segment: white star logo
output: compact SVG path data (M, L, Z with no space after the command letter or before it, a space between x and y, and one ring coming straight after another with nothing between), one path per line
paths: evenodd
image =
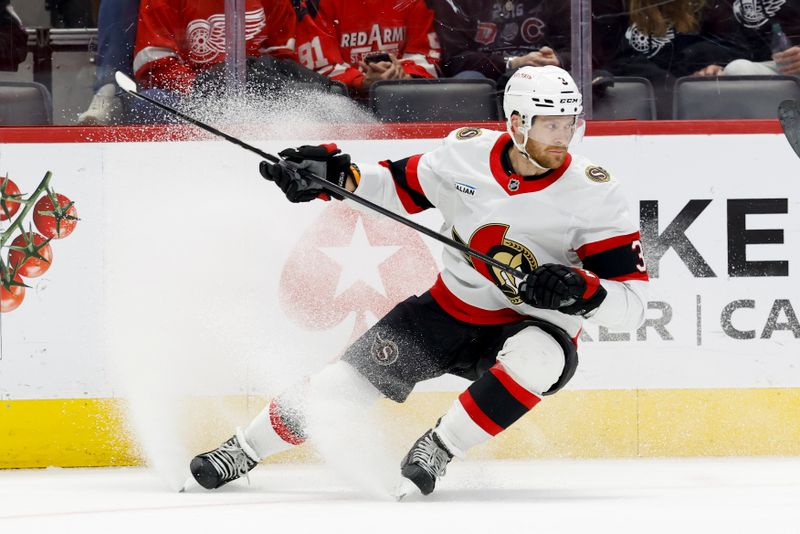
M349 245L344 247L320 247L321 251L341 266L342 270L338 282L335 295L337 297L357 282L362 281L382 295L386 297L386 292L382 282L378 267L402 247L396 246L374 246L369 243L361 218L359 216Z

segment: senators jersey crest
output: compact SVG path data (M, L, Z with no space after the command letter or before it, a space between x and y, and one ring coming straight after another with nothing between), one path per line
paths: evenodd
M452 232L455 240L502 263L527 274L531 272L539 265L532 252L523 244L505 237L510 226L502 224L490 224L481 227L472 234L468 243L464 242L454 226ZM515 278L507 272L488 264L483 260L465 254L464 258L481 274L499 288L512 304L521 304L522 300L518 293L517 282Z

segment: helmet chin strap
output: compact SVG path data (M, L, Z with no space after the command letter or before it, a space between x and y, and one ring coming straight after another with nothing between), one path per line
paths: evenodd
M537 161L532 155L528 153L526 148L529 137L529 133L530 127L523 130L522 128L518 129L523 133L523 139L522 143L518 143L513 131L511 123L509 120L507 126L507 130L511 137L513 143L515 147L524 158L536 166L544 170L548 170L549 169Z

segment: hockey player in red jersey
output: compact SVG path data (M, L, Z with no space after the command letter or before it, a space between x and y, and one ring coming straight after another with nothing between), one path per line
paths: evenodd
M142 0L139 12L139 19L134 54L134 75L144 89L154 88L182 94L190 92L198 74L223 61L225 57L225 2L221 0ZM287 0L245 0L245 23L246 51L249 58L263 55L296 60L295 45L295 34L296 19Z
M339 360L308 380L309 392L328 383L326 394L347 396L355 385L372 400L384 396L403 403L417 382L450 373L473 381L435 425L414 443L400 465L406 493L412 487L428 495L450 461L508 428L543 399L563 388L577 370L577 339L584 319L617 330L635 330L645 319L647 277L638 230L616 181L605 169L567 149L581 126L582 98L571 76L558 66L519 68L506 86L503 100L507 132L465 127L452 132L437 149L397 161L355 165L333 145L305 146L282 151L282 164L261 163L261 174L276 183L293 203L328 197L322 188L299 175L296 168L305 168L374 202L405 215L438 208L444 219L443 232L483 253L528 274L520 281L495 267L446 247L440 277L429 291L401 302L349 347ZM243 431L239 431L219 448L199 455L190 463L194 478L205 488L216 488L251 470L259 460L304 441L303 390L275 398Z
M437 78L437 65L439 58L439 43L433 26L434 14L423 0L410 0L403 2L387 2L383 0L292 0L297 14L297 48L300 62L305 66L344 84L356 92L364 94L375 81L388 79Z

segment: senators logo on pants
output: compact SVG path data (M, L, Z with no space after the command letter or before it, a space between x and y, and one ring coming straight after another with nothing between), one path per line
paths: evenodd
M373 342L370 352L372 359L380 365L388 366L396 362L399 356L399 349L397 344L393 341L389 339L383 339L379 333L377 333Z

